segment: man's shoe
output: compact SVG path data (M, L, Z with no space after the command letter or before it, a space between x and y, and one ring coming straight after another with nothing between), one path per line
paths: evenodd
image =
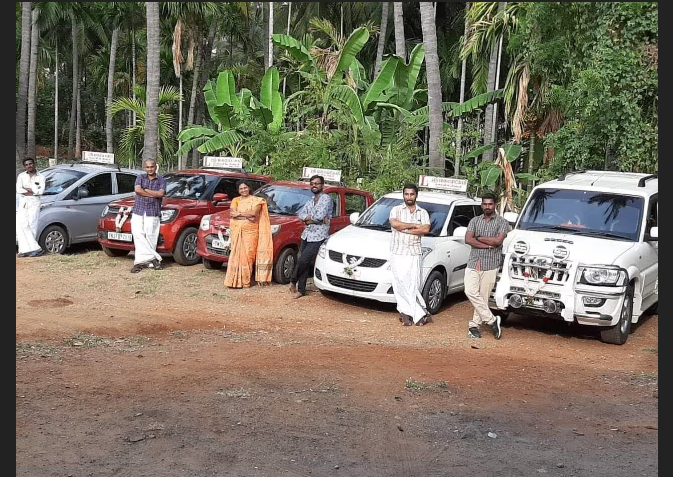
M468 338L481 338L481 334L478 328L474 327L472 327L468 329Z
M30 257L37 257L42 255L43 254L43 250L41 249L36 251L35 251L29 254Z
M160 270L162 269L162 265L160 260L156 259L152 259L148 264L148 268L152 268L156 270Z
M496 339L500 339L501 335L501 317L496 315L495 317L495 321L491 326L492 331L495 338Z
M29 256L29 254L24 252L25 253L20 253L16 256L19 258L24 258L28 256Z

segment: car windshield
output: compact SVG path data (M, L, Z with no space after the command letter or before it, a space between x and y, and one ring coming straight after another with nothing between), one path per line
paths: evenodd
M309 189L296 188L292 187L276 185L266 185L256 191L254 195L265 199L267 204L268 212L283 215L296 215L300 209L308 200L312 199L313 195Z
M543 230L555 233L567 233L581 235L599 236L611 239L637 241L642 220L644 201L642 197L583 190L549 189L544 188L535 190L521 215L518 228L522 230Z
M362 214L354 225L365 228L372 228L389 231L391 230L389 218L391 209L395 206L403 203L402 199L394 198L381 198ZM440 204L417 201L417 205L426 210L429 214L431 225L431 229L427 236L439 236L445 222L450 206L444 204Z
M46 169L40 172L45 178L45 188L44 195L55 195L60 193L65 190L80 179L86 175L86 173L72 169L66 169L59 168L55 169Z
M166 174L164 177L166 181L166 192L165 197L175 198L198 199L201 197L206 189L207 183L206 177L204 175L196 174Z

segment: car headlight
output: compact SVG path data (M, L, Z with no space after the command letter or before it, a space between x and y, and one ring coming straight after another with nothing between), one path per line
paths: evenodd
M211 215L204 215L201 220L200 223L200 229L205 231L209 230L210 226L210 223Z
M40 210L46 209L47 208L53 205L53 202L50 202L46 203L41 203L40 206Z
M109 206L107 205L106 205L103 210L101 214L101 218L103 218L108 214L109 210Z
M325 258L326 254L326 248L327 250L326 243L326 242L322 244L319 249L318 254L320 258Z
M161 212L161 217L160 222L163 223L169 222L173 220L177 215L178 211L175 209L162 209Z
M433 249L429 247L422 247L422 254L421 259L423 260L427 255L433 251Z
M278 225L271 225L270 231L271 229L271 234L274 235L278 233L280 231L281 225L277 224Z
M585 267L581 269L580 282L581 283L593 285L618 286L622 286L625 284L627 276L625 271L622 269L614 268Z

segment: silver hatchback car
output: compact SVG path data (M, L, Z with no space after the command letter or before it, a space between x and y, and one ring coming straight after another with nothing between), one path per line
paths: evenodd
M134 195L135 180L143 171L109 165L83 164L64 164L49 167L40 171L45 177L45 194L40 196L41 204L38 222L38 241L45 253L63 254L72 244L86 242L96 242L98 220L104 208L110 201Z

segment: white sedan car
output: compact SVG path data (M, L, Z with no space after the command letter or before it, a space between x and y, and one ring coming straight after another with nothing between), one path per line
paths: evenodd
M321 248L316 259L313 280L316 287L323 292L330 292L370 299L382 302L395 303L392 285L392 275L389 262L391 231L389 216L391 208L403 202L402 191L397 191L384 195L360 215L356 213L351 214L351 225L333 234ZM428 211L431 222L431 232L422 238L422 263L421 278L422 294L431 315L438 312L445 297L451 293L462 291L464 287L464 273L470 251L464 240L467 225L474 216L482 213L479 199L468 198L465 194L428 191L420 189L416 204Z

